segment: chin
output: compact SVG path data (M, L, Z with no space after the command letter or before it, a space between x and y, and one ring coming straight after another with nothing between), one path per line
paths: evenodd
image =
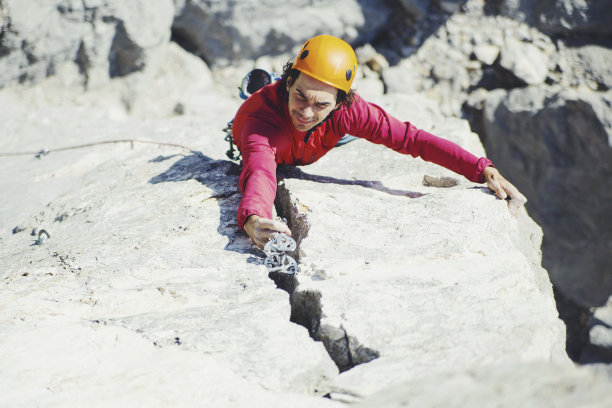
M305 132L308 131L313 128L315 124L312 122L305 124L299 123L301 122L294 121L293 124L296 129L301 132Z

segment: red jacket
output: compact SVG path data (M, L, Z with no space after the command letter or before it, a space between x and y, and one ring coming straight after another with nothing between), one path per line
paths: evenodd
M350 108L341 107L335 111L332 117L316 128L305 143L306 132L300 132L295 129L289 116L286 91L282 86L283 80L265 87L248 98L240 107L233 122L233 140L242 153L243 167L239 180L242 197L237 216L238 224L242 229L247 217L254 214L271 220L277 184L276 169L277 164L307 165L314 162L330 151L345 134L353 135L390 148L398 152L411 155L440 165L464 176L472 182L484 182L484 168L492 164L489 159L476 157L456 144L416 128L408 122L402 122L386 113L383 109L355 95L354 101Z

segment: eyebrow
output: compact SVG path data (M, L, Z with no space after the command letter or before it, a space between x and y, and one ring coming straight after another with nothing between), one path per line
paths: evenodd
M315 103L321 106L330 106L331 104L330 102L324 101L320 101ZM307 99L304 93L298 88L296 88L296 92L302 97L305 99Z

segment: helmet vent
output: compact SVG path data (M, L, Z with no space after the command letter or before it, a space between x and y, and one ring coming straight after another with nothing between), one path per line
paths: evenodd
M349 81L350 81L351 78L353 73L351 69L350 68L346 70L346 80Z
M300 59L304 59L308 56L309 52L309 50L305 50L301 53L300 58Z

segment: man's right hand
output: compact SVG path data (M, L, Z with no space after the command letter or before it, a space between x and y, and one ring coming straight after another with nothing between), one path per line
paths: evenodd
M283 233L291 237L291 230L282 222L264 218L254 215L249 216L244 224L244 230L256 246L263 250L266 243L278 233Z

